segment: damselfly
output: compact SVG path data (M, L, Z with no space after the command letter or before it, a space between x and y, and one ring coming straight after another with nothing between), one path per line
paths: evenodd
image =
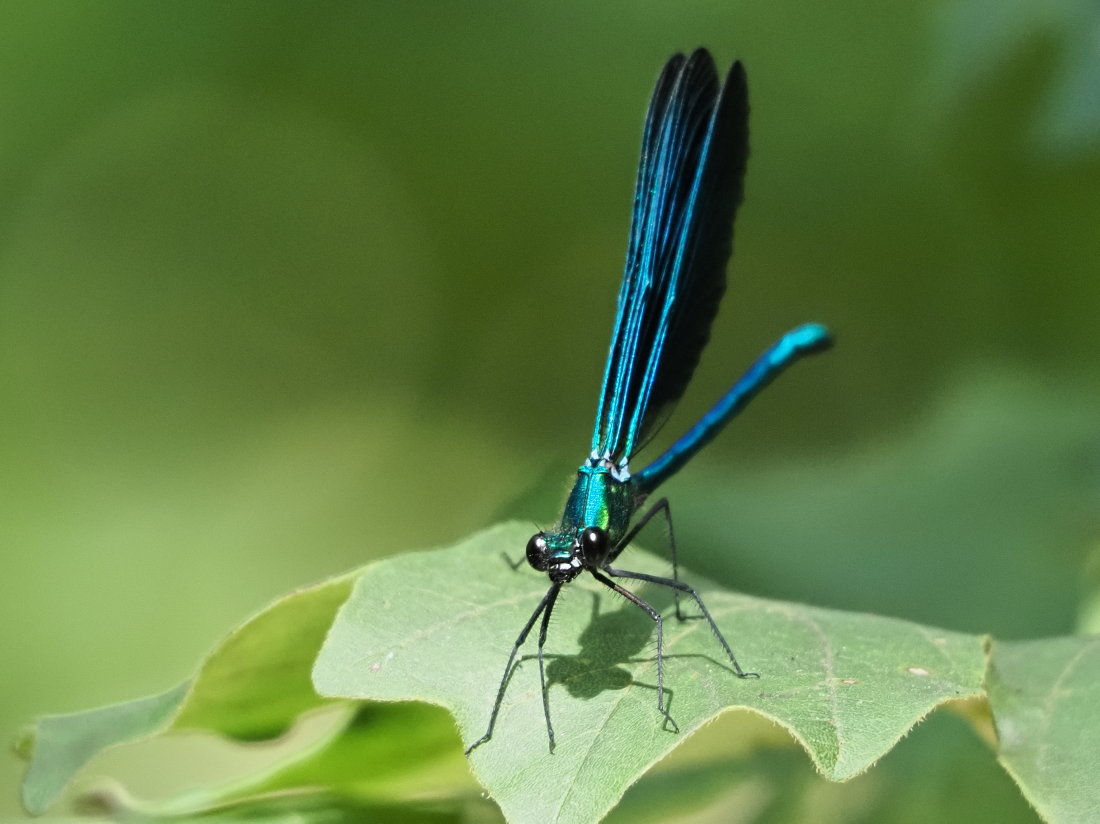
M485 734L470 746L467 753L491 738L517 653L541 615L538 649L542 699L551 753L555 748L543 654L550 617L562 587L584 571L643 610L656 625L657 709L670 726L678 730L665 705L663 620L659 611L614 579L634 580L673 588L680 619L680 594L692 597L739 678L754 676L743 669L697 592L679 579L668 499L661 498L631 525L634 516L658 486L674 474L781 372L802 357L829 347L829 334L821 324L807 324L793 329L767 350L706 414L666 451L638 472L631 473L628 461L656 432L688 385L705 344L725 286L725 268L732 249L733 219L741 198L748 151L748 97L745 71L736 61L721 86L711 55L701 48L688 57L678 54L668 61L657 82L646 118L626 262L589 455L581 466L557 528L536 533L526 545L526 559L535 570L547 573L551 585L516 639L500 682ZM670 579L611 566L643 527L658 513L667 519L674 575Z

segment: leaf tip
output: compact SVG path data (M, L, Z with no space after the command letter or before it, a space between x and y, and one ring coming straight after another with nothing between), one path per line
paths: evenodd
M26 724L16 733L11 742L11 748L14 754L23 761L29 761L33 758L35 744L37 737L37 724L32 722Z

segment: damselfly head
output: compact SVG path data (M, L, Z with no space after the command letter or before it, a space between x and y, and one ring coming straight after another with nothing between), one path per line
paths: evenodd
M538 532L527 542L526 553L528 563L536 570L546 572L553 583L566 583L574 579L584 569L584 557L581 540L565 534Z

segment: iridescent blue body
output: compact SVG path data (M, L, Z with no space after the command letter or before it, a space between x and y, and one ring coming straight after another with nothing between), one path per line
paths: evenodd
M689 57L675 55L660 74L646 118L627 257L588 459L581 465L557 528L536 533L525 548L528 564L549 576L551 586L516 639L499 685L486 733L467 749L468 753L491 737L517 653L541 615L538 654L544 711L551 753L554 747L543 655L550 616L562 587L584 571L646 612L656 625L657 705L668 726L678 729L667 711L664 691L663 618L655 608L612 579L631 579L670 587L676 593L676 617L680 617L680 594L692 597L723 649L736 677L751 676L740 665L699 595L679 579L668 502L662 498L634 521L645 500L704 446L766 386L792 363L831 344L827 330L816 323L796 327L771 346L698 422L651 463L632 475L628 461L659 429L687 387L705 345L725 287L725 267L732 250L733 217L740 202L748 151L748 102L745 72L736 62L721 86L710 54L700 48ZM651 518L660 513L666 517L672 553L673 578L663 578L610 566Z

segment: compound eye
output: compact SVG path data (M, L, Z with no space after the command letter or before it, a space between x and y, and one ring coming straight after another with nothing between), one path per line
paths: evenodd
M581 547L585 557L589 561L598 561L602 559L607 550L608 544L608 536L606 531L597 527L588 527L582 533L580 539Z
M539 532L533 536L528 542L526 548L526 558L531 567L539 571L547 571L547 544L544 532Z

